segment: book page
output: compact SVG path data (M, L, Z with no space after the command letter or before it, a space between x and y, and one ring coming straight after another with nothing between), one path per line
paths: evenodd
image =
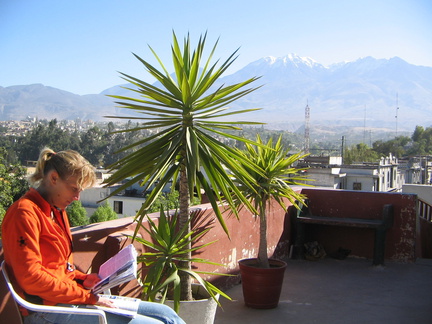
M123 267L131 262L136 262L137 254L136 250L132 244L130 244L108 260L100 266L99 272L99 276L103 279L113 274Z
M123 249L117 254L111 258L101 265L99 273L99 277L101 278L101 281L97 283L93 289L93 292L97 294L105 291L106 290L133 279L136 278L137 270L137 252L133 245L129 245Z

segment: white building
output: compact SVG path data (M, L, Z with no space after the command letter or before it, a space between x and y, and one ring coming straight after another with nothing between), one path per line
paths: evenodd
M377 163L360 163L348 165L342 165L342 157L306 157L298 166L302 166L307 167L306 174L314 181L307 182L318 187L329 187L333 189L359 190L364 191L382 191L386 192L393 191L400 191L404 182L404 175L398 171L398 161L396 157L390 156L383 158Z
M96 174L99 181L98 185L92 188L83 191L80 196L80 200L88 215L92 215L99 206L106 203L117 213L119 218L133 216L135 216L141 207L145 200L146 192L143 191L143 187L138 183L137 183L116 195L109 197L111 193L115 191L121 185L106 187L101 183L111 175L105 170L97 170ZM169 192L171 189L171 182L163 190L163 192Z

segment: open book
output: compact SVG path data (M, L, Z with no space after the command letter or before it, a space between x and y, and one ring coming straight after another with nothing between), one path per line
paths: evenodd
M98 275L102 280L96 284L93 289L93 293L98 294L102 293L105 291L122 283L127 282L137 277L137 252L133 245L129 245L114 256L101 265Z
M111 295L98 295L105 298L111 299L117 308L112 308L95 305L87 305L88 308L95 308L103 310L106 312L110 312L115 314L122 315L130 317L135 317L137 314L139 305L142 300L135 298L126 297Z

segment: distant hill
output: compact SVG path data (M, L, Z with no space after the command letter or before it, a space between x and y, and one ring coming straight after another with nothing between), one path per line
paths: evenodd
M331 127L339 126L395 129L412 131L416 125L432 126L432 68L412 65L397 57L388 60L368 57L352 62L336 64L326 67L309 58L304 58L291 54L280 58L266 57L251 63L240 70L219 80L219 84L229 84L241 81L254 76L263 76L255 84L265 86L232 104L235 109L257 107L263 110L242 116L242 120L265 121L270 127L289 130L296 130L304 126L306 104L310 106L310 124ZM0 87L0 120L20 120L28 116L44 119L63 119L104 120L107 115L126 115L132 112L116 108L112 98L105 96L109 94L134 95L131 91L126 91L118 85L97 94L82 96L40 84Z
M79 118L85 120L101 120L104 115L115 113L114 106L109 98L99 94L82 96L40 84L34 84L30 85L21 85L6 87L7 88L0 87L0 120L22 120L28 116L43 119L73 120Z

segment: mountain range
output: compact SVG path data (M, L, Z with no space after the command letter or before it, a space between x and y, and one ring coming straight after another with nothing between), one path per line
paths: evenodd
M241 116L242 120L266 122L270 128L292 130L297 130L305 125L305 108L309 105L310 115L310 125L379 128L386 128L390 130L413 130L416 125L422 125L428 127L432 125L432 67L412 65L397 57L389 59L362 58L352 62L346 62L325 66L311 59L290 54L283 57L266 57L251 63L234 73L221 78L215 86L243 81L254 76L262 76L254 85L262 87L231 105L233 109L248 108L262 108L261 110ZM72 120L76 119L102 121L107 115L132 116L132 112L116 108L112 98L106 95L124 95L133 96L133 92L124 90L121 85L116 85L98 94L80 95L40 84L0 87L0 120L20 120L29 116L44 119Z

